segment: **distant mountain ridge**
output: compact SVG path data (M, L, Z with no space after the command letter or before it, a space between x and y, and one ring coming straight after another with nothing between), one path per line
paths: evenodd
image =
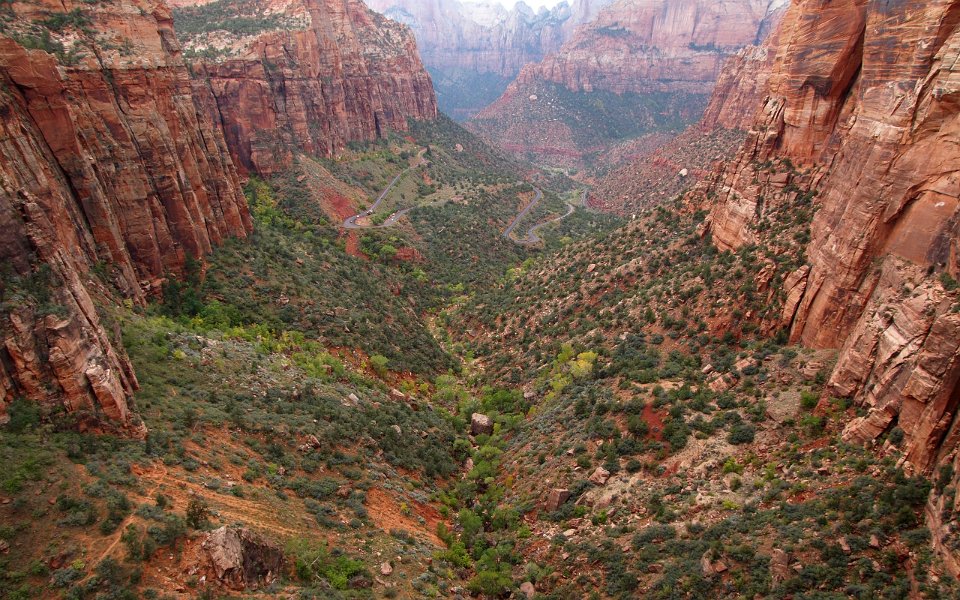
M561 3L552 9L541 8L538 12L521 1L509 9L496 2L461 2L457 0L366 0L371 8L392 19L410 26L414 32L423 61L432 74L442 110L459 119L468 118L495 99L527 64L537 62L558 49L574 35L576 27L595 18L613 0L577 0Z
M717 2L702 0L619 0L603 8L595 19L582 27L561 48L538 63L527 65L500 98L477 115L473 122L477 131L504 149L534 160L566 164L576 163L614 143L654 131L678 130L700 118L726 60L744 47L764 40L786 6L782 0L724 0ZM609 123L621 123L607 133Z

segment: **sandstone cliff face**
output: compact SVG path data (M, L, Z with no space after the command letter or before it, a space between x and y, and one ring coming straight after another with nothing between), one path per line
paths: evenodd
M93 266L126 297L137 303L158 287L165 274L179 272L188 256L201 256L227 236L245 236L252 224L223 136L211 118L214 100L205 87L192 81L179 55L169 11L161 2L122 0L103 4L51 1L13 3L11 19L0 41L0 261L4 267L0 293L3 303L0 345L0 415L14 398L22 396L125 425L132 422L128 399L138 384L119 344L119 332L107 331L93 301L107 290L90 272ZM24 45L46 47L27 51Z
M600 12L596 19L583 27L557 52L547 57L539 64L527 66L516 81L521 86L537 81L552 81L574 91L604 90L620 94L628 92L683 91L694 93L710 93L727 57L745 46L760 42L768 19L776 10L769 0L725 0L718 2L699 0L618 0Z
M424 62L433 70L462 69L478 73L494 73L503 77L514 78L527 63L540 61L546 55L559 49L564 42L571 37L577 26L590 20L612 0L577 0L571 4L564 2L552 10L542 9L537 13L521 2L510 10L495 2L486 4L467 4L451 0L368 0L368 5L375 10L395 20L409 25L415 32Z
M584 144L582 131L602 129L603 123L629 112L630 120L644 124L644 131L631 132L641 134L656 130L680 130L699 119L726 59L746 46L758 43L781 13L779 5L768 0L726 0L719 2L700 0L618 0L600 11L596 19L581 28L556 52L539 63L528 65L499 99L479 113L472 122L476 130L495 143L514 152L543 157L570 155L579 158L596 150L597 143ZM596 114L584 116L577 114L577 106L593 106ZM543 105L560 107L552 111Z
M410 26L415 33L423 60L432 75L441 110L459 120L467 120L498 98L526 64L537 62L556 50L573 35L576 27L593 19L602 7L613 0L578 0L563 2L551 9L533 10L521 2L509 9L497 2L460 2L456 0L367 0L368 6L392 19Z
M893 4L863 0L832 2L805 0L793 5L784 20L768 84L768 94L737 161L722 172L712 190L720 196L709 221L714 241L724 249L754 241L767 208L784 195L816 190L819 208L812 222L807 265L787 281L788 298L783 320L795 340L814 347L840 347L840 358L827 387L830 395L854 398L865 413L848 424L843 435L851 441L872 442L898 426L905 432L903 448L908 465L927 472L938 465L957 464L960 433L956 418L960 397L960 313L953 282L960 271L960 123L960 3L955 0L907 1ZM766 160L789 160L799 168L773 186L758 177ZM955 534L939 528L934 537Z
M757 111L765 97L776 53L777 41L774 36L769 43L762 46L748 46L729 59L719 77L709 103L700 123L702 128L709 130L719 127L727 129L747 130L753 125Z
M202 5L177 11L177 30L188 52L197 57L195 67L199 77L209 83L230 149L238 168L245 173L274 174L290 166L296 151L322 156L331 156L352 141L372 141L392 131L406 131L408 118L421 120L437 118L437 104L431 81L418 56L415 41L407 28L368 10L360 0L258 0L251 2L197 0L188 4Z

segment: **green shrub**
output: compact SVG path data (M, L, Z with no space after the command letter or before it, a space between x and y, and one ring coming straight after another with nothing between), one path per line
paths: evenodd
M204 498L194 497L189 500L186 510L186 522L192 529L200 529L206 525L210 516L210 509Z
M736 445L751 443L755 440L756 428L748 423L741 422L733 425L731 428L727 438L730 443Z
M819 398L817 394L807 391L801 391L801 408L807 411L814 409L817 405L819 401Z
M307 583L316 583L320 580L326 581L334 588L340 590L346 590L350 581L358 577L370 580L370 575L361 561L350 558L337 550L330 551L327 546L305 539L299 538L290 541L287 545L286 552L292 559L295 574L300 581Z
M9 417L9 421L7 425L7 429L15 433L22 433L33 429L39 425L41 420L41 414L39 404L20 398L16 398L7 406L7 413Z

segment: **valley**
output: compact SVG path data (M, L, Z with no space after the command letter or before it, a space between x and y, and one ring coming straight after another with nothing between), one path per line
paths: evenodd
M0 468L0 598L594 599L769 598L954 598L960 596L960 424L960 189L958 185L960 2L918 2L579 0L547 8L422 0L140 0L16 0L0 5Z

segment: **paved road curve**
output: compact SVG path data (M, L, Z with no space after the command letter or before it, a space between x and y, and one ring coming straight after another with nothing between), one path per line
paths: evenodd
M379 206L393 187L398 183L401 178L412 170L424 165L423 157L428 149L424 148L419 153L417 163L408 167L396 175L391 181L383 190L372 206L366 211L348 218L343 222L342 227L348 229L383 228L395 225L399 218L417 206L412 207L396 212L391 215L380 225L362 225L357 223L358 218L368 217L374 214Z
M534 199L516 216L503 233L503 238L511 239L511 235L522 219L526 217L534 207L535 208L542 198L543 194L539 188L535 187L533 188L536 194Z
M529 229L525 237L518 240L516 239L512 240L521 245L532 245L540 243L542 240L537 233L542 229L547 226L560 221L575 213L576 207L573 203L567 202L567 212L563 215L543 222L535 225ZM535 206L542 197L542 193L537 188L538 195L530 205L521 212L504 234L508 239L512 239L509 235L513 230L521 219ZM581 203L586 207L587 190L582 190Z

